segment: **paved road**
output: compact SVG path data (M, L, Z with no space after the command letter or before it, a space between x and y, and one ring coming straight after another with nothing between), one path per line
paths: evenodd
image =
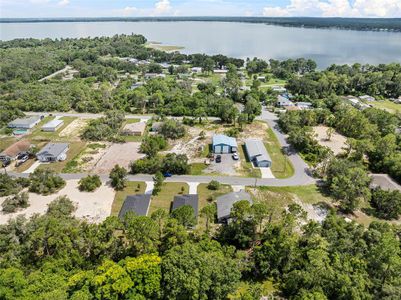
M230 176L204 176L176 175L166 179L166 182L192 182L207 183L212 180L216 180L223 184L246 186L288 186L307 185L315 183L316 179L312 178L308 173L308 166L296 152L292 150L291 146L287 143L285 135L278 130L277 121L277 116L263 109L262 113L263 114L256 119L269 123L268 124L273 130L282 146L288 149L288 158L294 167L295 171L294 175L292 177L284 179L270 178L249 178ZM71 116L85 118L97 118L102 116L102 114L59 113L53 113L62 116ZM128 181L152 181L152 175L128 175ZM86 174L60 174L65 180L74 179L79 179L88 175ZM152 116L134 115L128 115L127 118L133 118L150 119ZM22 177L27 177L29 174L23 174L9 173L12 175ZM101 175L102 180L108 180L108 175ZM44 114L42 113L26 113L31 115ZM217 118L209 118L209 120L215 119Z

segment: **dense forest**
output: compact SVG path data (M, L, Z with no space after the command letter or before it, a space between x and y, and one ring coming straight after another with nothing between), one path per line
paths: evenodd
M0 22L9 23L34 22L109 22L113 21L136 22L149 22L162 21L166 22L191 21L234 22L261 23L273 25L299 27L316 28L334 28L354 30L393 31L401 31L401 18L337 18L301 17L197 17L193 17L128 17L106 18L60 18L38 19L32 18L20 19L4 18L0 20Z

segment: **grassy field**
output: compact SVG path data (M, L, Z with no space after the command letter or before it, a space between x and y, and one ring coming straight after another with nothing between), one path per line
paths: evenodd
M190 165L190 175L202 175L203 170L207 168L207 165L203 163L194 163Z
M0 138L0 152L4 150L10 146L18 140L14 137L10 137L12 136L8 137L4 137Z
M276 178L287 178L293 176L294 172L294 169L291 163L282 152L282 149L278 140L271 128L267 129L267 138L265 144L267 150L272 160L272 165L271 169L273 174Z
M143 137L143 136L124 135L123 135L124 141L127 142L141 142ZM131 124L140 122L140 119L132 118L134 119L126 119L121 127L122 128L124 128L126 124ZM146 134L146 130L145 129L144 135Z
M145 192L146 184L143 182L127 182L127 185L125 189L121 191L117 191L112 206L111 212L111 216L118 216L118 214L126 197L129 195L143 194Z
M383 109L391 113L400 113L401 111L401 104L397 104L388 100L383 100L385 101L379 101L369 102L372 106L376 108Z
M162 188L160 192L157 196L152 196L152 198L149 213L150 214L159 208L165 209L166 211L170 212L171 205L175 195L182 194L188 194L189 190L189 187L187 183L179 183L167 182L169 183L164 183Z
M178 51L184 49L184 47L180 46L168 45L164 45L158 42L148 42L145 46L148 48L156 49L157 50L169 52Z
M65 117L59 118L64 121L63 125L60 127L54 132L44 132L41 130L42 126L46 124L48 122L54 119L54 117L49 116L47 117L46 117L39 123L28 137L30 140L35 141L41 140L56 141L69 141L68 137L60 137L59 134L62 131L72 122L77 118L75 117Z

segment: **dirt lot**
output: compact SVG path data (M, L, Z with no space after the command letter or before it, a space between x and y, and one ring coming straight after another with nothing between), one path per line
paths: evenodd
M115 192L111 187L103 183L101 187L92 193L80 192L77 187L78 185L78 180L69 180L64 188L56 194L46 196L30 193L29 196L29 207L23 210L10 214L4 214L0 211L0 224L5 224L11 218L13 218L19 215L23 215L29 217L36 213L42 214L46 212L48 204L58 197L65 195L76 204L77 208L75 215L80 218L84 218L91 222L100 222L106 219L110 215L112 202L113 202ZM0 198L0 203L2 203L7 197Z
M80 134L83 129L87 124L88 120L86 119L79 118L75 120L60 132L60 137L71 137L80 139L79 138Z
M117 164L124 167L124 168L128 168L131 162L140 159L146 155L139 153L140 142L129 142L122 144L113 144L109 147L101 150L100 152L104 153L93 167L92 171L97 174L108 174L113 167Z
M346 137L345 137L341 135L336 132L333 133L331 139L327 141L327 131L329 127L323 126L315 126L317 127L313 127L313 129L317 136L318 143L323 146L325 146L331 149L335 155L336 155L342 152L346 144Z

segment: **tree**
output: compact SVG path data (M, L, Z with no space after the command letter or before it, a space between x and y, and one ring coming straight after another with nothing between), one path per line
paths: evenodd
M29 196L27 192L22 192L22 193L14 195L15 196L6 199L2 204L2 211L6 213L12 213L16 211L20 208L27 208L29 205Z
M401 193L398 191L388 191L379 188L372 190L372 194L370 202L372 206L375 210L375 213L378 217L390 220L391 219L398 219L399 215L401 215Z
M158 225L159 229L159 238L161 241L162 236L163 228L165 222L168 216L168 214L165 209L159 208L158 209L154 211L151 215L152 220L156 221Z
M214 222L215 218L216 218L217 208L215 204L210 204L202 208L201 212L201 216L205 218L206 220L206 231L209 232L210 222Z
M211 190L218 190L220 187L220 183L218 181L214 180L213 180L209 182L207 186L208 189Z
M268 208L265 202L256 202L258 203L254 203L251 208L253 217L255 221L255 223L259 225L259 232L262 232L262 227L264 219L267 218L268 214Z
M161 126L159 131L161 135L162 135L166 138L174 139L178 139L184 137L186 133L186 130L184 126L177 121L171 119L167 119Z
M67 196L60 196L48 204L47 214L53 216L57 218L61 218L70 217L75 210L76 210L76 206L73 203Z
M184 205L172 211L171 216L176 219L179 223L185 227L191 227L195 226L197 221L196 219L194 210L192 206L188 205Z
M147 254L156 252L159 242L159 235L158 226L156 222L150 218L145 216L136 216L131 213L127 213L124 220L124 230L126 237L131 249L135 255Z
M79 182L79 189L80 191L91 192L95 191L96 189L100 187L102 183L101 182L100 177L97 175L88 175L88 176L81 178Z
M190 167L188 163L188 158L185 154L181 154L169 153L163 159L161 165L161 171L166 172L174 174L186 174L190 171Z
M331 141L331 139L334 133L335 133L335 129L331 127L329 127L328 129L327 127L326 134L326 139L327 141Z
M152 193L154 196L158 195L161 190L162 187L165 179L162 173L160 172L161 171L157 172L153 178L154 183L154 187Z
M142 142L140 147L140 151L145 154L149 157L154 157L159 151L164 150L167 146L167 142L162 135L149 135L142 139Z
M122 190L125 188L126 184L126 180L127 172L125 168L121 167L118 164L114 166L110 173L109 177L111 180L111 186L116 190Z
M56 175L53 171L46 169L37 169L31 174L30 174L29 178L31 182L29 189L30 192L39 194L43 195L47 195L55 193L60 190L64 187L66 183L60 176Z

